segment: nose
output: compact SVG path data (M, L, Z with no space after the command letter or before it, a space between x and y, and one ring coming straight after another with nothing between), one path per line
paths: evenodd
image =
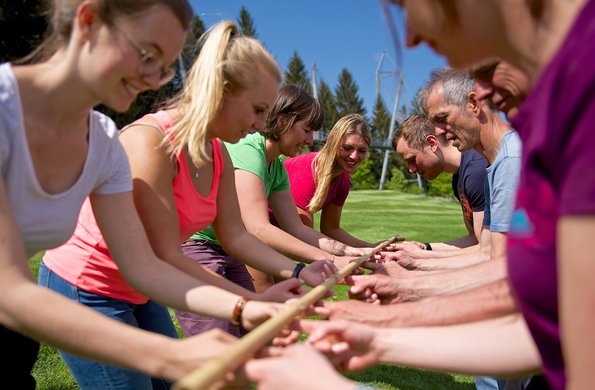
M312 146L313 144L313 132L309 132L308 134L307 132L307 137L305 141L308 146Z
M475 90L477 94L477 99L479 100L483 100L488 98L492 96L494 92L494 90L493 86L489 82L481 80L476 80L475 85Z
M447 133L446 128L442 126L437 126L436 124L435 129L435 135L438 137L443 135Z
M415 165L415 164L409 163L408 166L408 170L410 173L414 173L418 170L417 169Z
M358 151L355 150L353 151L349 154L349 158L353 160L357 160L358 158Z
M161 72L153 72L153 73L141 76L145 84L149 87L148 89L154 90L158 90L161 86Z
M406 46L410 48L412 48L418 46L422 41L421 37L420 37L410 25L410 24L407 18L406 27Z
M263 115L256 115L253 127L256 131L261 131L264 129L265 125L265 119Z

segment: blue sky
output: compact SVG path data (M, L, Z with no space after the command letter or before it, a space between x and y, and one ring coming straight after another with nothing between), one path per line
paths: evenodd
M370 117L376 93L376 71L382 52L386 52L382 74L380 91L388 107L392 110L396 95L397 78L392 75L396 68L394 63L395 51L379 0L302 0L298 1L278 0L191 0L195 14L199 15L207 27L223 19L237 20L241 6L245 6L252 16L258 37L274 55L281 67L285 70L295 49L306 65L310 74L312 65L316 63L318 79L322 79L334 89L341 71L345 66L351 72L359 88L360 95L364 101ZM400 105L404 103L408 106L412 96L428 77L431 70L446 65L445 59L437 56L426 45L415 49L403 49L402 68L405 90ZM402 41L404 37L402 15L393 7L394 18Z

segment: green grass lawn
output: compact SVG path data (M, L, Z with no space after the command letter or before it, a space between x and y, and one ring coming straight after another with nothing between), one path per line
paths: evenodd
M390 191L352 191L344 207L342 221L342 226L356 237L373 242L383 240L397 234L411 240L424 241L444 241L464 235L466 231L462 221L460 206L456 201L431 198L416 195L400 194ZM376 385L386 389L412 390L421 389L440 389L451 390L474 389L473 378L466 376L432 372L385 365L379 365L363 372L348 374L351 379ZM52 348L43 345L40 356L34 370L34 374L38 382L38 390L78 389L57 352ZM346 287L336 287L337 299L346 299ZM39 261L38 257L31 260L31 267L35 272Z

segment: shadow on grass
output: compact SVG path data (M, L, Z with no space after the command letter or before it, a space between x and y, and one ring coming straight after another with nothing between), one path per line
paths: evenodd
M465 390L471 390L475 389L472 377L459 375L400 367L388 365L377 365L367 370L356 373L348 373L344 375L349 378L362 383L368 383L382 388L404 390L450 389Z

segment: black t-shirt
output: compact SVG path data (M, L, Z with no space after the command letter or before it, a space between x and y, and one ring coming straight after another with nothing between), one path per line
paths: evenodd
M487 160L476 151L471 150L461 154L461 161L459 171L453 175L452 182L453 191L456 197L460 202L464 216L470 227L473 227L473 212L483 211L485 202L484 191L484 185L486 177Z

